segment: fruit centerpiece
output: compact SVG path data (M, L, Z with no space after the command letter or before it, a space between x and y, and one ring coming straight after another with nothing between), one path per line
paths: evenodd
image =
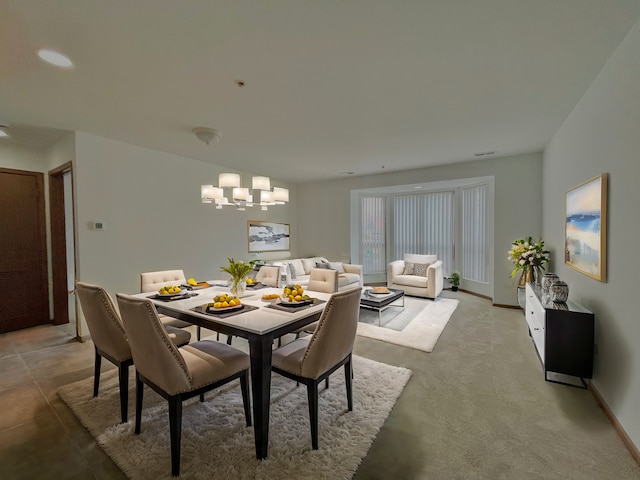
M181 292L181 288L178 286L165 286L161 288L160 288L158 292L161 295L173 295Z
M300 285L296 284L297 285L288 286L290 285L284 287L282 298L290 302L298 302L307 301L311 299L308 295L304 293L304 289Z
M241 302L239 298L231 295L226 294L222 294L216 296L213 298L214 302L207 305L212 307L215 309L222 309L231 307L235 307L241 305Z

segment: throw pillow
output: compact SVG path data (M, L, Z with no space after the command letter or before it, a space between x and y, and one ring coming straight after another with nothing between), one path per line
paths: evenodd
M315 268L326 269L330 269L330 267L329 263L320 262L316 262Z
M287 267L289 274L291 280L296 280L297 278L296 270L293 264L288 262Z
M299 277L303 276L308 274L308 273L303 265L303 263L301 259L291 259L293 260L289 260L289 263L293 265L296 272L296 276ZM314 264L315 266L315 261Z
M430 265L429 263L425 264L414 263L414 275L419 276L426 277L427 275L427 270Z
M405 266L404 270L403 275L414 275L414 263L410 262L405 262Z
M328 264L330 269L337 270L339 274L340 273L345 273L345 271L342 262L329 262Z

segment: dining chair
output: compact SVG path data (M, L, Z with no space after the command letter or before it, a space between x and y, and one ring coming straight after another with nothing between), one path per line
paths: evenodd
M251 427L250 404L248 393L248 371L250 364L249 355L235 348L219 342L206 340L196 342L179 348L169 341L153 303L147 299L121 294L116 295L131 349L136 371L136 409L135 434L140 434L144 383L168 401L172 476L178 476L180 468L181 429L182 421L182 402L196 396L200 396L200 401L204 403L204 393L239 378L244 407L246 425Z
M338 271L336 270L312 268L310 271L310 276L307 291L313 291L327 293L334 293L338 291ZM311 333L316 329L318 322L314 322L292 332L296 334L297 339L302 332Z
M279 266L266 265L261 267L256 276L255 280L265 285L277 288L279 284L281 272Z
M359 313L361 287L332 294L319 320L317 327L312 335L297 339L274 350L272 355L272 371L306 385L309 408L309 414L313 449L318 449L318 385L340 367L344 365L348 410L353 411L352 386L352 351L355 340Z
M158 292L161 287L180 285L186 284L186 278L183 270L165 270L163 271L143 272L140 277L141 283L141 293L154 292ZM164 325L170 325L177 328L184 328L192 326L192 324L163 314L159 314L160 319ZM197 325L196 332L197 341L201 339L201 328Z
M82 282L77 282L76 290L89 330L95 349L93 397L97 397L99 389L101 366L101 361L103 357L118 367L119 375L120 402L122 423L126 423L128 419L128 376L129 366L133 364L131 351L119 313L114 304L110 295L102 288L96 285ZM165 326L169 336L173 342L179 345L187 344L192 336L189 332L169 326Z

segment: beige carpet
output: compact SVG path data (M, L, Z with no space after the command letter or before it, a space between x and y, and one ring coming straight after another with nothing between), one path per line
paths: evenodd
M458 300L443 298L438 298L434 301L417 299L407 297L404 302L415 301L424 302L425 306L416 314L413 309L406 309L400 313L398 317L405 315L413 316L413 319L404 320L408 325L399 331L389 328L381 327L367 323L359 322L357 334L366 337L408 347L427 352L432 352L440 336L458 305ZM397 307L391 307L383 312L383 316L388 312ZM404 321L397 318L393 321ZM360 315L365 313L363 308Z
M352 477L411 376L410 370L354 356L354 411L347 411L343 368L332 375L330 389L320 389L319 412L319 450L311 450L306 388L277 375L272 376L269 458L263 462L255 459L253 428L245 426L239 382L207 394L204 404L196 398L184 403L181 466L181 479L297 479L320 478L347 479ZM92 399L92 377L60 388L57 393L71 408L116 464L132 479L153 479L170 478L170 454L167 403L151 390L146 387L141 435L133 435L135 389L130 381L129 423L118 425L119 401L116 369L102 373L99 397Z

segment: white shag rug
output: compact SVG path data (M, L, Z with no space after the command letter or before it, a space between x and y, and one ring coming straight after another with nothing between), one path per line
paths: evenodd
M272 375L269 443L269 457L261 462L255 458L254 428L246 427L239 384L237 380L226 386L206 394L204 404L197 397L183 403L182 441L180 479L322 479L351 479L411 376L410 370L377 362L354 355L353 412L348 412L343 368L336 371L330 378L330 389L320 388L319 403L319 450L312 450L311 443L306 387L278 375ZM134 435L135 410L134 405L135 395L134 380L130 379L129 422L119 425L119 393L116 369L102 373L99 396L92 399L93 377L58 388L58 393L107 453L130 479L171 479L170 449L167 402L150 389L145 387L141 434Z
M406 327L399 331L366 323L359 322L357 331L358 335L416 349L427 352L432 352L440 336L458 305L458 300L443 298L438 298L433 301L425 299L426 305L410 322ZM389 307L392 309L397 307Z

